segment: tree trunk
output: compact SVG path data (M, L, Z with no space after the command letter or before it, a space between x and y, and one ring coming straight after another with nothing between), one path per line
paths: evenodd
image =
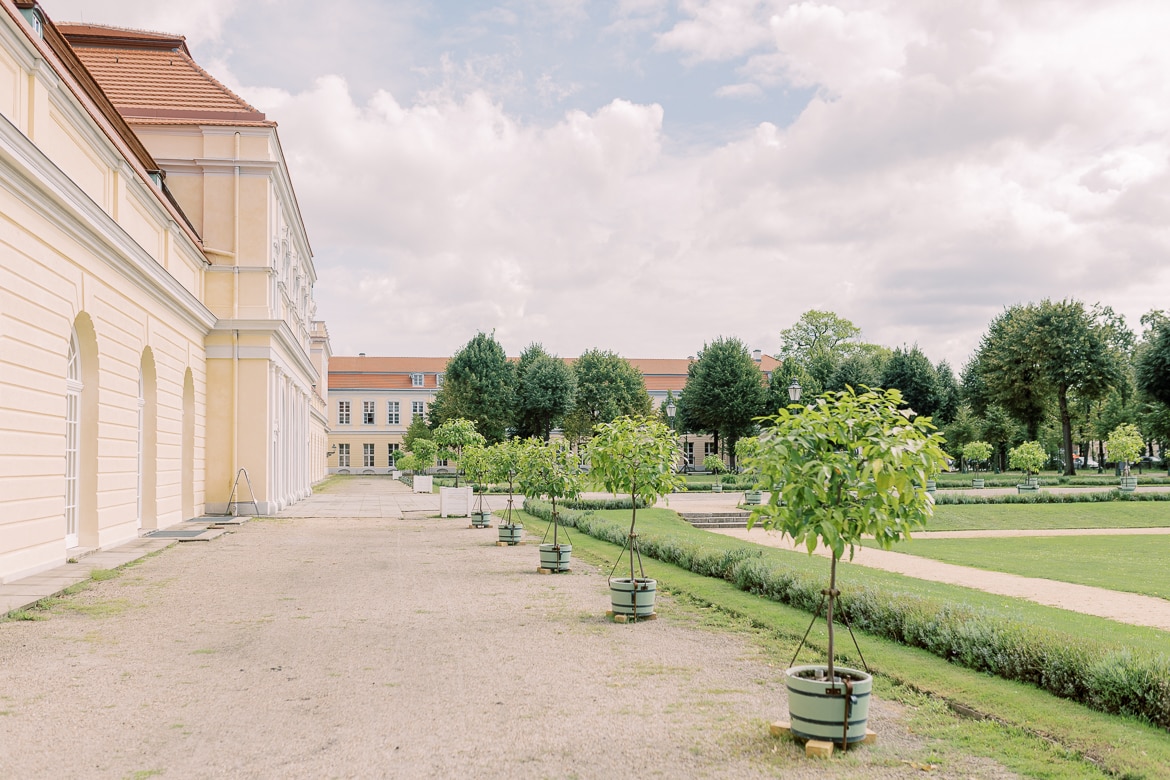
M1064 454L1064 476L1075 476L1075 470L1072 453L1072 434L1071 415L1068 402L1067 388L1061 387L1058 392L1059 413L1060 413Z

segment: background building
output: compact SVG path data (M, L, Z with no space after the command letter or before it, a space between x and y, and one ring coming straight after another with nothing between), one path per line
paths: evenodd
M331 428L329 443L328 469L330 473L389 473L391 465L389 453L400 448L407 428L414 416L426 414L442 381L449 357L371 357L363 354L356 357L333 357L329 364L328 397ZM642 373L644 383L656 410L666 401L669 393L678 398L687 381L688 367L694 359L633 358L628 361ZM683 435L682 447L692 466L700 464L704 456L715 451L712 437L702 434ZM757 350L751 354L768 380L780 361Z
M67 558L202 514L225 511L237 469L248 469L260 512L269 512L309 494L311 483L325 474L326 412L320 390L328 359L327 332L313 321L315 269L274 125L194 64L181 37L78 25L55 26L37 3L0 0L0 352L0 582L62 564Z

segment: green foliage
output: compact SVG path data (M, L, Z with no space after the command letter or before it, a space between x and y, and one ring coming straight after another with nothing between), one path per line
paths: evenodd
M958 407L950 422L942 428L946 440L952 452L961 450L968 442L979 440L982 434L983 421L975 415L970 404L966 402L961 402Z
M1076 492L1062 493L1043 491L1028 494L980 495L941 492L935 497L936 506L949 505L1000 504L1057 504L1127 502L1147 502L1170 501L1170 492L1123 493L1117 490L1108 491ZM990 481L988 487L1003 486Z
M705 456L701 464L703 469L717 475L727 470L721 457L715 454L710 454Z
M823 390L840 391L850 386L856 389L881 387L883 372L891 354L888 349L869 344L857 344L853 353L846 356L836 365ZM781 408L789 402L786 396L784 402L777 405L776 408ZM818 392L810 390L809 396L816 396Z
M548 497L554 500L576 498L584 487L585 479L580 470L577 458L566 439L558 439L546 442L534 437L522 442L516 460L518 468L517 481L521 494L530 498Z
M410 462L409 470L415 471L420 473L433 466L438 455L439 447L433 440L429 439L418 438L413 441L413 447L411 451L412 460Z
M1038 440L1047 402L1055 399L1061 428L1062 450L1072 452L1072 414L1069 403L1070 395L1082 400L1099 400L1106 396L1110 388L1122 381L1121 357L1113 346L1117 340L1116 323L1100 321L1078 301L1044 302L1012 307L993 322L980 347L978 359L989 394L1028 426L1028 438ZM1071 475L1075 472L1070 458L1065 473Z
M598 426L589 448L592 476L601 480L606 489L616 494L630 495L632 504L641 501L652 506L660 497L684 486L686 481L674 472L673 467L679 455L678 441L673 431L658 420L645 417L630 417L626 416ZM636 513L636 507L632 511L630 534L634 532Z
M974 441L965 445L962 450L962 456L967 463L975 466L978 471L978 464L985 464L990 459L992 452L992 448L989 443L982 441Z
M456 461L458 467L462 467L463 453L466 447L474 447L483 448L486 442L484 437L477 431L474 423L464 418L457 418L448 420L437 427L434 431L432 440L438 447L437 457L444 459L452 459ZM456 486L458 486L458 470L456 476Z
M1009 451L1009 467L1013 469L1019 469L1029 476L1038 474L1048 460L1048 455L1042 446L1037 441L1027 441Z
M880 387L891 389L897 389L901 392L903 407L911 409L917 414L933 417L942 405L943 399L935 368L918 346L914 345L911 349L901 348L895 350L886 364L882 375Z
M564 418L564 431L569 438L578 439L590 437L596 425L610 422L621 416L649 415L652 407L651 399L646 390L642 374L625 359L612 352L591 349L582 355L572 364L577 386L573 409Z
M431 423L437 427L450 419L465 418L474 421L478 432L491 444L504 439L506 430L512 423L516 380L514 370L500 344L495 340L494 335L480 332L455 354L447 364L444 383L437 393L430 409Z
M697 360L689 364L687 381L680 398L680 407L683 413L683 425L686 430L710 433L724 439L733 452L735 440L752 432L755 426L754 419L766 411L767 394L764 377L747 348L739 339L720 337L699 351Z
M1144 441L1136 426L1129 424L1121 424L1110 433L1106 441L1107 451L1110 457L1124 464L1123 469L1125 474L1128 475L1130 463L1134 462L1141 455L1144 445Z
M818 389L826 386L836 366L853 352L862 331L850 321L829 311L809 310L792 326L780 332L781 348L779 357L786 363L790 361L802 367L817 383ZM803 383L810 395L814 390Z
M1170 406L1170 320L1162 320L1153 330L1149 337L1139 349L1135 362L1135 370L1136 384L1140 391L1164 406Z
M405 433L402 444L402 449L409 451L414 451L414 442L419 439L433 439L433 432L427 424L424 418L420 416L416 416L412 420Z
M492 481L494 476L491 450L481 444L474 444L465 447L461 453L459 464L468 481L474 486L479 486L480 490L486 490L487 484Z
M515 424L516 435L521 438L536 437L548 440L552 430L560 425L565 416L572 407L576 393L576 379L572 370L565 361L546 353L540 345L534 343L524 351L517 366L518 381L516 395Z
M812 552L820 542L831 550L838 560L848 546L851 552L863 535L872 535L884 548L906 535L913 526L925 524L932 511L933 500L923 487L930 476L947 467L941 439L926 416L909 421L898 408L903 401L897 390L863 392L850 391L825 393L806 408L783 409L769 419L745 465L758 472L757 489L770 491L769 501L753 510L749 524L761 523L767 529L779 529Z

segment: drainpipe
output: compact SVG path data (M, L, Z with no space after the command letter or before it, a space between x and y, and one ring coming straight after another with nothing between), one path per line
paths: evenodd
M236 131L234 139L234 158L236 163L233 174L233 196L234 214L232 250L234 254L233 273L233 325L238 321L239 315L240 230L239 226L240 218L240 152L241 134ZM233 329L233 354L232 361L233 415L231 439L231 470L229 481L234 480L239 468L238 444L239 410L239 327ZM230 505L224 509L230 513Z

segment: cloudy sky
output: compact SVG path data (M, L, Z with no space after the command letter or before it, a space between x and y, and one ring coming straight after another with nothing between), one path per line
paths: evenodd
M810 308L832 309L861 327L866 340L893 346L917 343L933 358L963 364L991 318L1009 304L1069 297L1112 305L1136 328L1142 312L1170 306L1170 78L1170 5L1162 0L820 0L525 0L428 2L421 0L42 0L50 17L182 33L201 64L276 121L315 254L319 316L328 322L335 354L448 355L479 330L493 330L511 355L535 340L562 356L599 346L632 357L686 357L722 334L770 353L779 349L779 332Z

